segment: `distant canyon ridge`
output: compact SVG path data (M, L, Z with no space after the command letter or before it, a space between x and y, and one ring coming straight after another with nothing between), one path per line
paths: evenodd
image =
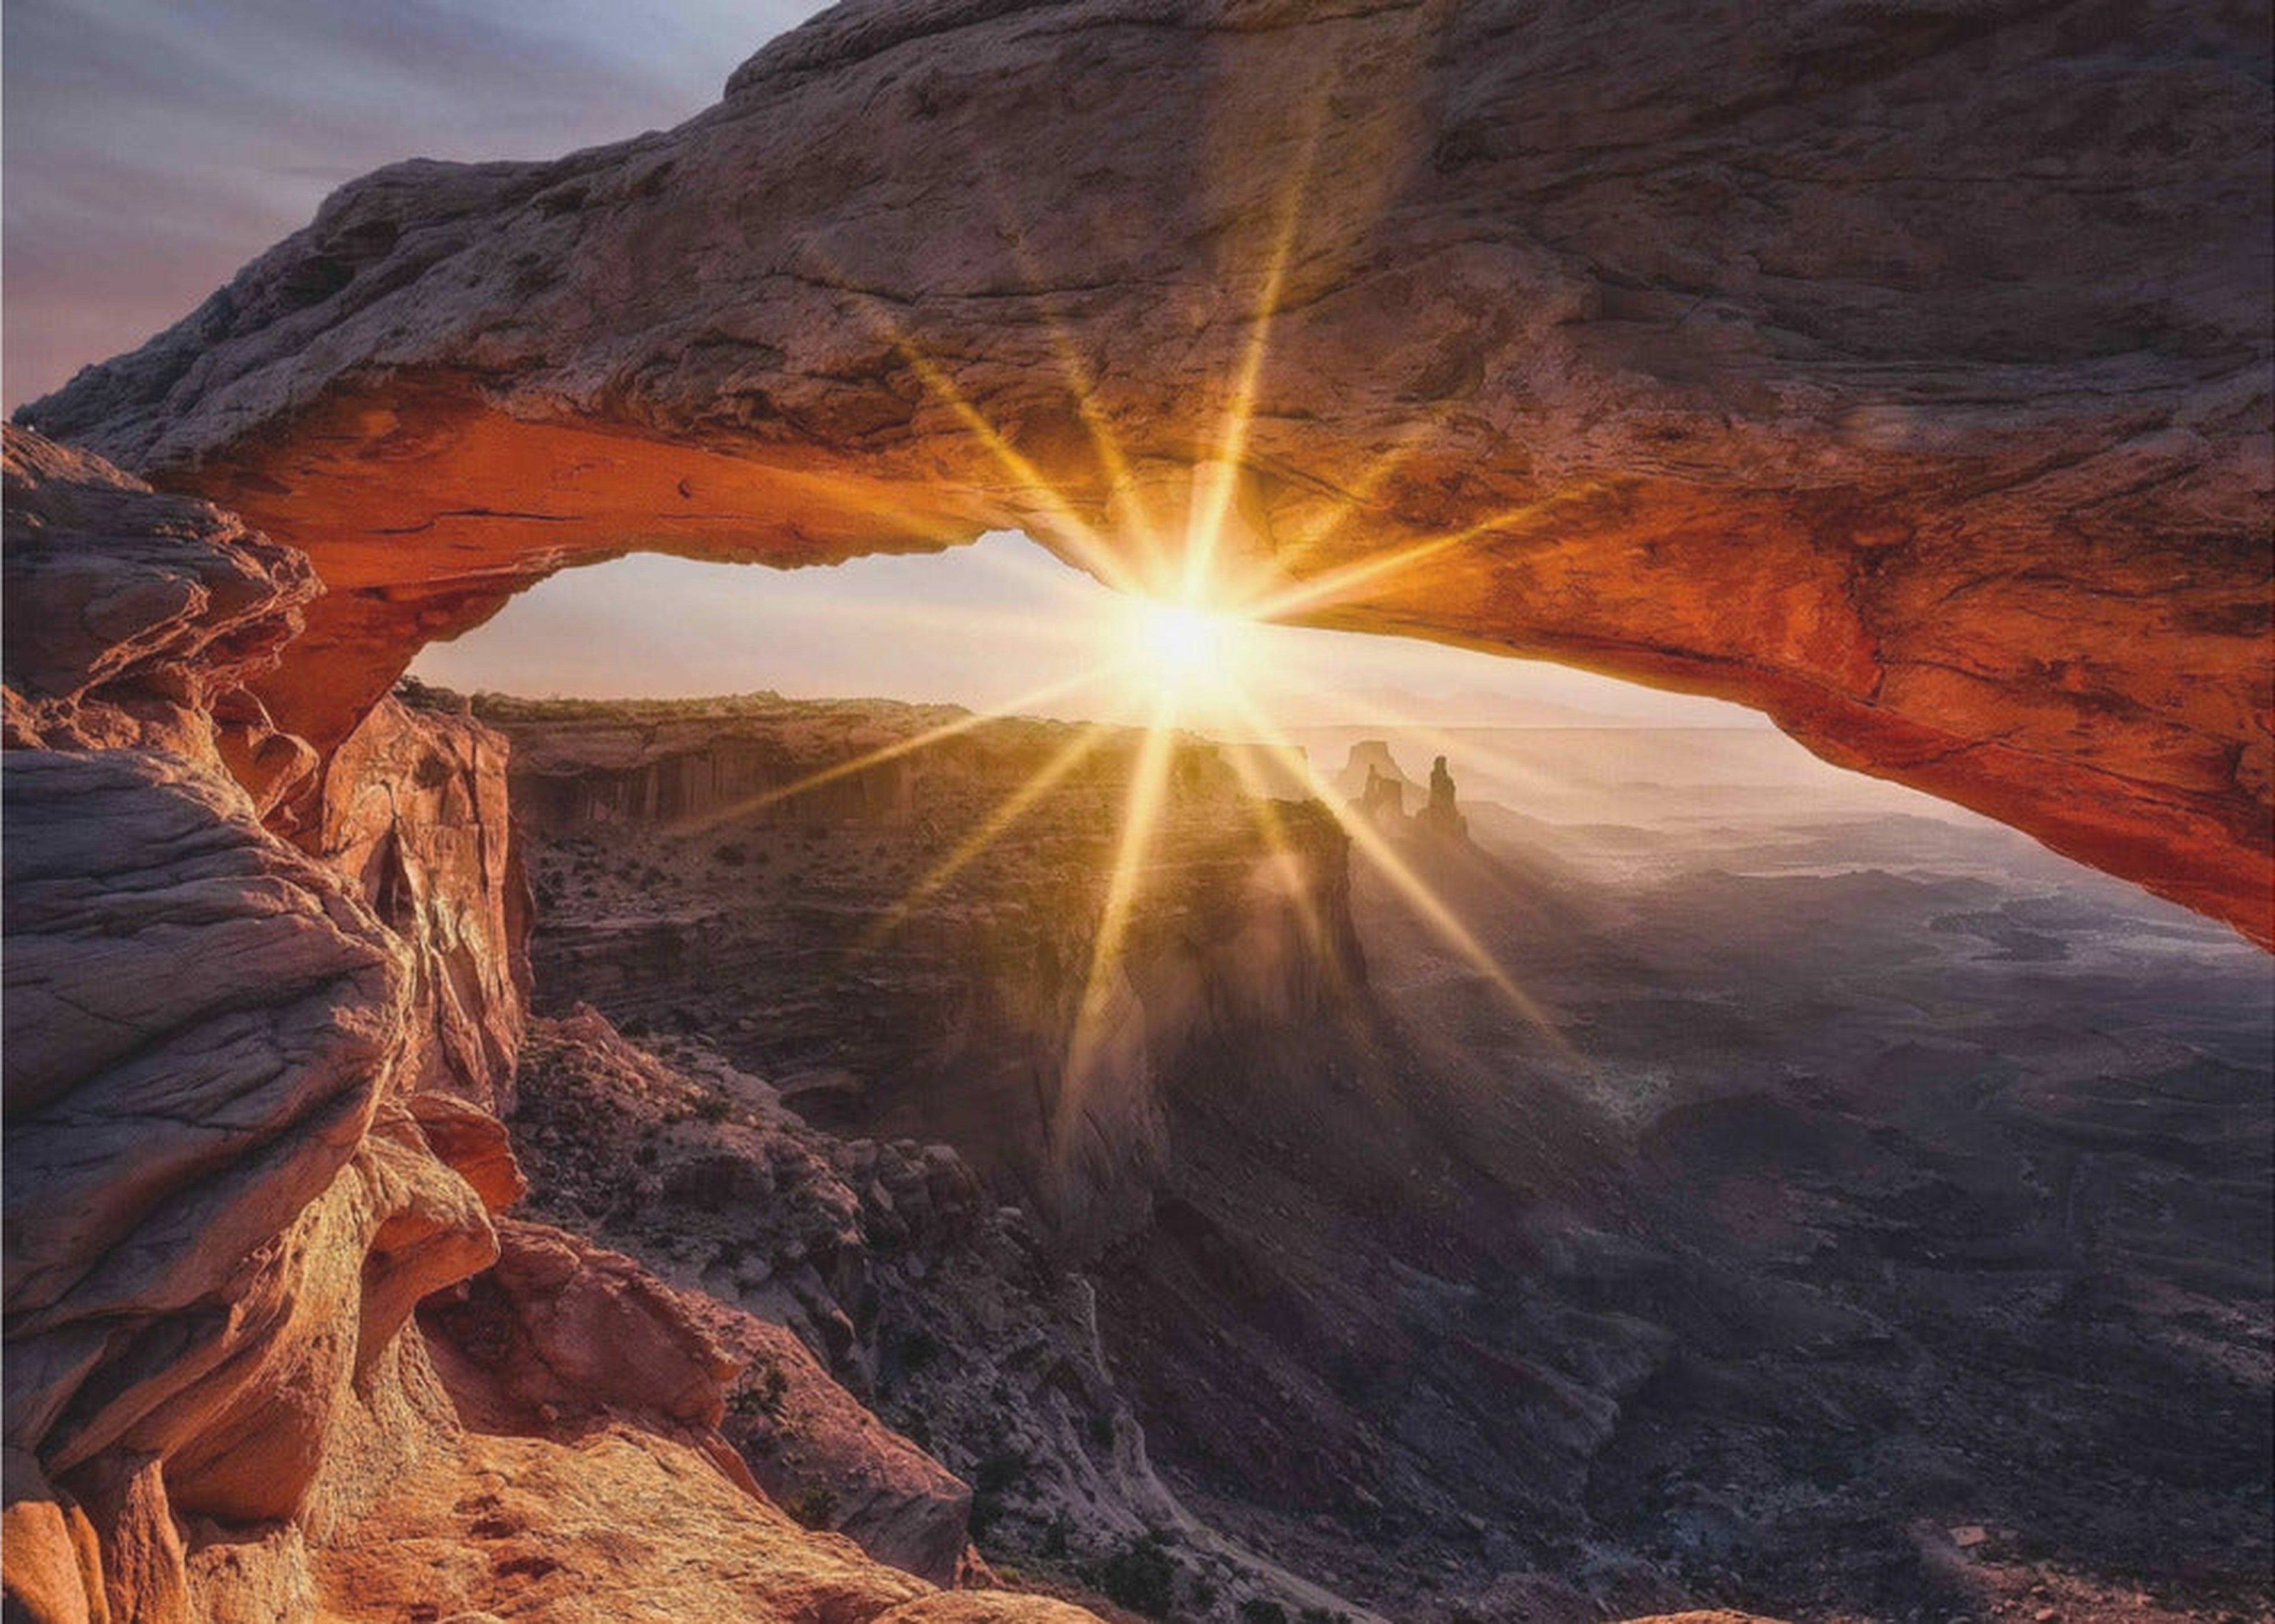
M204 495L306 556L327 588L276 670L250 685L276 730L329 756L414 655L558 569L644 548L788 565L944 545L1015 526L1099 574L1159 579L1185 544L1192 511L1226 516L1226 556L1282 582L1335 585L1305 618L1537 655L1755 706L1822 755L1969 805L2270 941L2270 853L2271 120L2264 10L2126 0L2070 6L1833 5L1779 14L1632 4L1312 5L1278 0L854 0L767 46L687 125L548 162L399 163L352 184L177 326L19 414L170 489ZM313 779L270 786L278 827L311 827Z

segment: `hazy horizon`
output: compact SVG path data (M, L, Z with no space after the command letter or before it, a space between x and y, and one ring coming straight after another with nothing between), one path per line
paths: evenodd
M565 572L518 596L491 620L455 641L428 645L411 668L419 679L457 691L598 699L708 698L764 691L799 699L878 698L1107 721L1143 722L1150 699L1147 685L1070 693L1022 706L1022 698L1112 657L1116 616L1130 601L1015 533L994 533L966 547L933 554L874 555L792 570L644 555ZM1563 666L1415 639L1273 624L1242 631L1249 652L1239 685L1283 728L1425 720L1431 727L1552 725L1771 729L1767 719L1741 706L1648 688ZM1183 720L1196 731L1243 732L1238 720L1198 714Z

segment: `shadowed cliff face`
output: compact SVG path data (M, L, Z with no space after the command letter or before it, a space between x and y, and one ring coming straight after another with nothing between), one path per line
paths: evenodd
M1316 805L1252 799L1227 753L1196 739L1180 743L1168 774L1160 848L1148 861L1115 952L1100 959L1096 944L1140 735L1100 737L1069 771L1077 726L875 701L820 704L760 699L608 705L484 699L479 714L512 742L512 800L526 827L544 927L533 944L540 1008L551 1014L587 1001L645 1030L703 1031L738 1063L778 1079L789 1101L817 1124L954 1143L1044 1219L1064 1251L1087 1256L1151 1221L1153 1190L1165 1158L1167 1091L1196 1049L1237 1036L1332 1028L1366 977L1348 900L1348 836ZM988 825L998 809L1039 783L1022 812L978 850L947 852L942 835ZM929 729L964 729L923 750L891 754ZM833 777L849 762L888 758Z
M553 570L642 548L790 565L1022 526L1086 568L1144 576L1181 550L1197 465L1225 481L1240 561L1296 580L1445 537L1408 568L1356 583L1310 617L1535 654L1756 705L1820 753L1974 806L2268 939L2269 101L2261 24L2248 11L2135 0L2054 7L1823 5L1797 11L1449 0L1387 8L1121 0L1015 4L844 4L767 48L688 125L548 163L399 164L355 184L175 329L27 410L28 420L236 510L309 554L331 589L266 695L288 727L329 749L427 639L465 629Z

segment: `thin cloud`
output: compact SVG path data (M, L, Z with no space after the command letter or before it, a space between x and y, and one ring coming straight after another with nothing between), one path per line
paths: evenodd
M397 0L383 7L342 0L15 0L4 9L4 273L7 311L0 392L7 410L57 387L81 366L132 348L184 313L272 242L306 222L324 196L344 180L403 158L545 157L677 123L715 101L727 75L769 37L818 9L804 0L628 4L591 0Z

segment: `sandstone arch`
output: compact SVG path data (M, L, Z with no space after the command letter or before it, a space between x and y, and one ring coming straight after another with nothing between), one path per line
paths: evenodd
M329 749L416 652L557 568L645 548L788 564L949 542L1012 524L1084 563L1085 525L1125 560L1180 505L1194 466L1229 459L1244 539L1294 578L1447 532L1467 538L1316 617L1540 655L1757 705L1820 753L1965 803L2270 940L2270 110L2264 7L2161 3L1670 7L1638 1L854 0L760 51L689 125L547 163L400 164L355 183L176 328L27 410L29 422L229 508L309 555L330 587L268 691L280 721Z

